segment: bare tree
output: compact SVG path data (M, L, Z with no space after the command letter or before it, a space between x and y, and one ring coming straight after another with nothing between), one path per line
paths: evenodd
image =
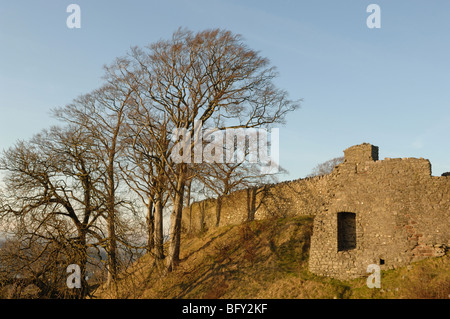
M196 180L204 184L216 200L215 210L216 216L216 227L220 225L220 220L223 197L228 195L235 190L247 188L248 198L248 211L249 219L252 219L256 210L256 196L259 191L261 185L278 182L277 175L288 173L287 171L276 163L279 169L277 174L269 173L264 168L265 164L261 160L257 161L257 153L261 156L263 151L267 151L267 147L259 145L262 141L266 146L272 143L260 138L262 133L255 130L250 131L246 133L238 131L237 135L240 142L236 143L232 141L231 145L222 143L224 134L215 130L206 130L203 136L202 143L206 146L213 146L206 148L209 152L214 153L215 162L198 164L195 169L197 173L195 175ZM231 137L226 137L227 143L234 138L234 132L231 132ZM209 140L211 136L214 136L214 141ZM238 155L234 160L234 154ZM228 155L233 153L233 157Z
M53 111L55 117L65 122L84 127L91 140L95 141L91 147L92 154L103 168L103 198L105 199L108 236L106 249L107 253L108 286L116 281L118 269L118 251L117 243L118 239L116 227L119 207L125 202L116 195L120 182L120 177L118 163L125 146L124 122L130 106L130 97L133 89L122 85L120 78L126 75L119 59L109 66L105 67L106 71L104 78L107 83L99 89L75 99L72 103L62 108L58 108Z
M127 177L126 181L130 188L134 190L145 204L147 208L146 220L147 220L148 239L147 248L150 252L154 247L154 255L157 260L164 260L163 243L163 210L168 200L168 177L165 172L168 164L165 159L168 158L169 144L168 136L166 130L166 123L164 119L155 119L152 113L146 108L142 108L138 104L128 116L127 128L128 134L128 146L126 149L126 159L121 168L123 172Z
M89 247L95 247L102 244L103 238L98 222L105 209L105 203L99 194L97 186L102 175L97 161L88 149L92 144L82 128L71 126L66 128L54 127L50 130L37 135L29 142L20 142L3 153L0 159L0 170L4 171L6 190L1 194L0 211L3 220L9 220L14 226L16 234L28 247L41 250L30 260L31 264L44 255L51 256L55 251L66 255L66 261L80 265L82 288L75 293L82 298L88 294L89 288L85 278ZM35 270L38 275L32 280L37 280L43 273Z
M224 30L208 30L196 33L179 29L170 40L161 40L143 49L134 48L127 60L128 74L134 74L132 78L127 78L129 86L135 88L135 102L144 109L150 109L153 116L160 119L165 117L167 121L166 131L170 135L173 128L186 129L188 138L194 136L194 126L197 121L214 125L220 129L261 127L283 122L285 115L298 107L298 103L288 99L286 92L277 88L272 81L277 75L274 68L269 66L269 61L247 47L240 36ZM173 204L167 265L169 271L179 263L179 256L181 217L186 183L189 178L187 162L174 163L170 152L166 152L162 160L167 163L165 172L171 188L170 195ZM177 142L179 136L175 136L169 140ZM195 146L192 140L191 149Z
M320 164L319 164L313 169L312 173L307 176L308 177L320 176L329 174L333 171L336 166L340 164L344 161L344 157L337 157Z
M238 162L236 163L214 163L205 165L201 173L197 175L197 179L213 192L213 194L216 199L215 214L216 212L216 226L220 226L220 220L223 198L238 189L249 188L249 189L266 182L268 183L276 181L276 176L271 174L262 174L258 165L250 164L243 162Z

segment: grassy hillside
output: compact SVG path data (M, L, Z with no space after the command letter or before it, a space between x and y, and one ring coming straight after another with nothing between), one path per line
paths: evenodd
M103 290L96 291L96 298L284 298L450 298L450 257L434 258L415 263L407 267L382 272L381 289L369 289L366 285L366 278L344 281L314 275L307 270L308 254L313 221L312 217L295 217L251 222L242 225L221 227L198 235L185 235L182 241L181 254L182 262L175 272L165 274L159 270L150 256L145 256L135 266L122 276L117 294Z

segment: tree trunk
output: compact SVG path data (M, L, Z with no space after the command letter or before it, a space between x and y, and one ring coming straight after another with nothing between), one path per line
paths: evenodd
M156 260L160 260L164 259L163 244L163 205L162 201L161 194L156 194L155 199L154 225L154 238L155 252L154 252Z
M191 232L191 219L192 209L190 204L191 192L191 187L192 179L190 179L186 184L187 191L186 200L187 207L189 208L189 219L188 232Z
M188 232L191 233L192 231L192 205L190 205L189 208L189 223Z
M179 263L180 244L181 230L181 223L183 206L183 202L185 182L185 176L186 164L182 163L184 164L179 164L179 173L178 177L175 191L175 195L172 214L171 216L170 237L168 258L166 266L168 271L174 270Z
M256 199L257 189L256 187L252 187L247 189L247 209L248 215L247 220L249 221L253 221L255 216L256 206Z
M200 232L204 232L206 229L206 221L205 223L206 215L206 203L205 201L201 201L199 204L200 216Z
M220 223L221 212L222 204L222 200L223 200L222 196L218 196L216 200L216 208L215 206L216 214L216 227L218 227Z
M75 245L76 253L75 257L76 261L75 263L80 267L80 274L81 288L74 291L75 296L73 297L80 299L84 299L88 295L89 291L88 284L86 280L87 256L86 231L84 226L80 225L78 227L78 237Z
M149 253L153 250L154 246L154 227L155 229L154 222L154 210L153 199L149 196L147 207L147 214L146 218L147 228L147 253Z
M116 282L117 274L117 244L115 227L116 223L115 208L115 185L113 168L111 163L109 168L108 175L108 187L107 210L107 218L108 240L107 255L108 253L107 262L107 271L108 269L107 285L110 286L111 284Z
M108 286L115 282L117 274L117 246L115 230L115 214L110 212L108 218L107 225L108 223L108 233L107 266L108 274L107 283Z

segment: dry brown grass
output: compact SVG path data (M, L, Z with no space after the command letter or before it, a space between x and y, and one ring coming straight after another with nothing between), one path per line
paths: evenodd
M366 279L362 278L344 282L330 278L316 276L308 271L307 265L312 225L312 217L295 217L251 222L240 225L220 227L201 234L184 236L182 240L182 260L178 268L170 273L165 273L162 267L157 267L150 256L146 256L124 275L119 283L117 296L105 290L99 290L96 297L103 298L204 298L210 299L223 298L275 298L279 299L304 298L448 298L450 284L449 280L450 256L423 261L401 269L382 272L382 289L369 289L366 285Z

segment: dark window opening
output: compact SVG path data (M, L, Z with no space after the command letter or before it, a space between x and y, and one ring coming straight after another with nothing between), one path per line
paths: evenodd
M356 214L347 212L341 212L337 214L338 230L338 251L344 251L351 250L356 248Z

